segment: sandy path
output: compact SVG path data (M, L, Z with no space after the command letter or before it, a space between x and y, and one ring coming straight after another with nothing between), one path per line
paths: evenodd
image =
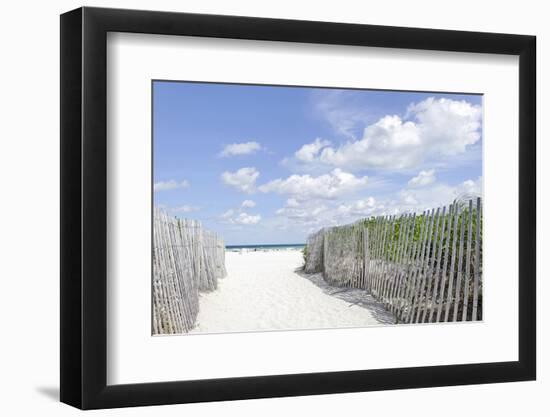
M264 330L299 329L346 327L361 327L392 322L392 316L363 291L330 287L325 284L320 275L306 275L296 271L302 266L302 255L300 251L293 250L283 251L249 252L244 253L226 252L227 277L220 281L218 289L214 292L200 294L200 308L196 327L191 333L204 332L213 333Z

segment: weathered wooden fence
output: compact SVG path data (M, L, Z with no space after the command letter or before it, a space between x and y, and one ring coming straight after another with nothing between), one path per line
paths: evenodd
M305 260L304 271L307 273L315 273L322 272L323 270L324 261L323 257L324 253L324 235L327 229L321 229L321 230L309 236L307 243L305 247Z
M199 221L169 217L164 211L155 208L154 215L153 242L153 334L171 334L187 332L193 327L199 310L199 291L210 291L217 288L217 280L226 275L225 264L225 248L223 240L213 232L203 229Z
M396 322L414 323L482 320L482 254L482 215L481 198L465 202L456 202L450 206L429 210L419 215L414 213L397 216L382 216L359 221L351 225L323 229L307 239L305 273L322 272L325 280L333 285L366 289L390 311L394 314Z

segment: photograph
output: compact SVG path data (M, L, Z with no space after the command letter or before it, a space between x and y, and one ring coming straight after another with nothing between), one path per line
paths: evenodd
M483 321L483 94L203 82L180 80L152 80L152 104L152 335L168 335L352 328L375 326L434 324Z
M50 348L36 366L14 367L11 380L43 384L35 394L44 398L53 386L36 380L37 373L58 382L60 402L82 410L127 407L146 414L152 405L180 415L181 407L226 415L232 403L238 416L265 414L265 404L290 404L287 409L269 406L273 415L295 414L301 403L308 414L365 410L384 414L389 406L406 414L444 410L464 415L464 407L447 407L460 395L480 413L509 412L515 403L501 399L524 396L520 411L536 415L543 398L537 359L538 328L537 273L541 262L539 217L541 153L537 152L540 40L548 27L524 5L500 12L497 20L490 6L437 11L431 18L421 6L400 0L391 14L375 7L302 7L294 1L287 10L257 10L229 4L180 8L63 6L55 41L57 62L49 67L57 82L34 82L33 88L58 88L59 106L45 106L59 132L59 144L50 157L23 139L24 156L59 165L59 194L41 186L27 193L30 202L14 200L15 214L6 217L19 233L10 246L34 262L12 262L17 268L6 281L18 283L22 265L45 267L44 261L27 254L35 247L59 269L58 289L35 272L40 291L7 291L38 297L58 305L46 321L44 314L11 322L40 324L27 335L41 342L51 335ZM42 194L54 197L59 233L39 233L37 228L51 224L31 200L43 202ZM16 57L34 72L45 48L31 47L45 38L30 32L28 45ZM27 122L18 119L16 129L43 146L43 135L26 135L27 126L41 132L47 123L20 105ZM58 258L27 243L29 237L60 240ZM34 163L13 166L6 178L23 190L17 176ZM29 100L15 81L13 106ZM12 312L30 313L16 296ZM37 343L16 337L18 349ZM37 26L52 25L45 12ZM21 396L12 403L31 403ZM44 304L31 299L25 306Z

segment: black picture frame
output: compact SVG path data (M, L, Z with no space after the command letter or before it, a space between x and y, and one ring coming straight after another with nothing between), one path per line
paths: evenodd
M83 7L61 15L61 274L61 328L60 371L61 401L82 409L89 409L321 394L534 380L536 376L536 55L536 38L532 36L274 19ZM106 384L107 350L107 177L106 42L108 32L120 32L276 41L516 55L519 59L519 315L519 361L505 362L264 376L120 385Z

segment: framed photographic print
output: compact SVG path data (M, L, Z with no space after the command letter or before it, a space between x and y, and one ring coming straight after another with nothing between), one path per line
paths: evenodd
M242 17L92 8L82 8L61 15L61 401L85 409L531 380L536 376L535 257L536 236L535 179L535 37L528 36Z

